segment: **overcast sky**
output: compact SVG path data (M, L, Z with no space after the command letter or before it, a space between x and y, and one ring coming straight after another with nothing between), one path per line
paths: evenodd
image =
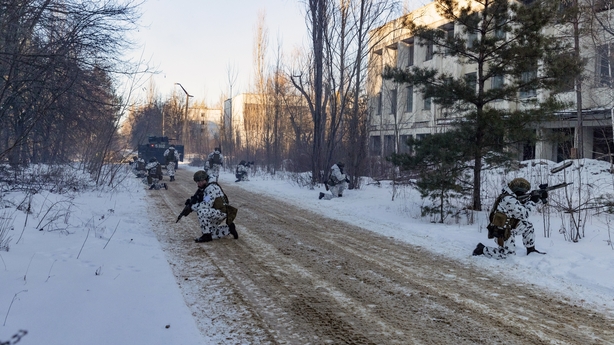
M269 47L276 47L278 41L282 41L285 54L302 45L307 32L304 17L303 2L295 0L146 0L141 7L141 29L131 38L139 43L131 55L137 58L142 54L144 59L161 72L153 76L158 93L163 96L169 95L175 87L182 92L174 83L181 83L189 93L199 100L205 99L216 103L222 93L229 94L229 69L234 70L237 77L233 90L233 94L244 91L248 86L252 75L254 34L260 12L265 13L265 23L269 33Z

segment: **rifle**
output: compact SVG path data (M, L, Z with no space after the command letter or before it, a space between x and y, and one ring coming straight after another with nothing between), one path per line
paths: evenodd
M204 196L204 189L199 189L195 194L195 195L190 198L186 200L185 205L184 203L185 206L181 212L178 216L176 222L177 223L182 217L187 216L192 212L192 210L191 206L196 203L202 201L202 197Z
M538 196L544 204L547 203L547 197L543 197L550 191L566 187L567 186L573 184L573 182L565 182L552 186L548 186L548 184L540 184L538 189L534 190L524 195L518 197L518 200L523 203L524 203L534 196Z
M191 207L192 205L189 198L186 202L185 206L181 212L178 216L176 222L177 223L182 217L187 216L192 212L192 208Z

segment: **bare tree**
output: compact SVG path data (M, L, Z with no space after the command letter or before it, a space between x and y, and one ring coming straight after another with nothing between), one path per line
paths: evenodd
M355 176L365 155L365 142L356 142L359 138L366 140L365 136L359 135L357 131L345 132L349 127L345 125L349 113L353 117L351 122L354 126L366 121L361 121L360 116L366 116L366 112L361 110L361 97L365 92L364 76L366 65L366 58L369 47L369 32L381 24L394 12L396 1L382 0L343 0L338 2L330 0L307 1L308 27L311 34L311 45L308 59L311 63L303 66L302 70L292 72L292 82L306 99L313 118L313 127L312 178L314 183L319 181L320 170L327 174L330 165L337 158L348 158L352 163L352 168ZM339 148L344 141L353 143ZM346 135L355 135L349 141Z
M320 182L320 172L324 166L323 161L322 149L324 145L324 138L327 116L326 109L328 100L325 92L324 75L325 49L324 47L325 35L328 29L329 14L329 0L307 0L307 25L310 32L311 44L310 64L307 71L294 71L291 75L291 81L304 97L311 112L313 124L313 137L311 157L312 162L311 166L312 180L313 184Z
M129 2L122 4L111 1L73 1L29 0L25 1L6 1L0 4L0 137L0 159L7 157L13 166L19 166L38 161L46 161L51 155L55 162L68 161L87 153L89 161L85 166L92 172L100 171L100 165L109 157L108 153L117 130L121 111L120 100L114 93L112 74L121 72L120 52L128 47L124 32L132 29L138 16L135 6ZM106 143L95 152L78 149L94 142Z

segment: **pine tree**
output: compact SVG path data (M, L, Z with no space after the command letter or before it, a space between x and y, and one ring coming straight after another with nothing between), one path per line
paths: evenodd
M432 205L422 205L422 216L428 215L437 217L439 223L443 223L448 216L457 215L460 210L451 203L449 199L467 196L470 192L464 173L466 167L464 162L467 155L462 146L457 145L459 133L455 130L429 136L419 140L410 137L406 144L413 148L414 155L393 154L390 158L391 162L407 170L417 172L419 176L416 186L423 199L427 198L431 200Z
M535 140L534 125L565 106L556 99L556 93L547 91L561 89L561 84L569 80L568 76L579 73L581 64L570 51L567 43L547 34L547 30L558 7L556 1L538 0L524 3L516 3L505 0L489 0L471 1L462 4L454 0L436 0L438 11L450 24L438 27L419 25L409 16L405 22L421 46L429 45L433 47L433 54L444 56L455 61L454 66L470 67L476 72L457 77L449 70L415 66L410 69L387 68L384 77L408 84L448 112L453 129L458 136L457 143L462 146L466 161L470 161L473 174L473 187L472 206L473 210L481 210L481 173L484 164L500 162L509 159L513 145ZM450 23L455 25L451 36Z

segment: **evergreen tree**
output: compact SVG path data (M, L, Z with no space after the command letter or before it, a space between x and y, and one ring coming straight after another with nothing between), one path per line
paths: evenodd
M561 84L570 79L562 77L579 73L581 63L573 54L569 54L570 48L567 43L547 34L547 30L558 7L557 1L539 0L523 3L509 2L505 0L490 0L470 1L466 4L453 0L436 0L438 11L450 24L437 27L416 24L418 18L408 17L405 22L421 46L433 46L433 55L440 55L455 61L448 69L414 66L410 69L387 68L383 76L410 85L447 111L453 129L457 135L457 145L462 146L473 171L473 185L472 208L481 211L481 174L483 164L507 159L514 144L535 140L534 125L565 105L556 100L556 94L547 90L561 90ZM461 65L466 71L476 71L462 76L453 75L453 67ZM454 23L454 35L449 34Z
M459 209L450 203L451 198L466 196L471 191L463 173L466 169L465 162L467 154L457 143L460 133L454 130L436 135L431 135L419 140L410 137L406 143L415 150L413 155L393 154L389 159L392 163L405 169L417 172L419 176L416 186L423 199L428 198L434 204L422 206L422 216L429 215L438 217L438 222L443 223L448 216L458 214Z

